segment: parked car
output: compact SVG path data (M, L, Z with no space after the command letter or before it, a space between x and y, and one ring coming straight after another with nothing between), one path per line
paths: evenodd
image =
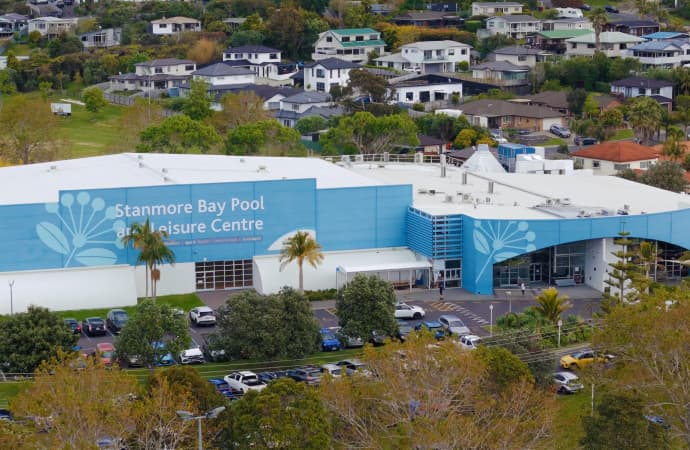
M340 378L342 375L343 369L342 367L335 364L330 363L328 364L323 364L320 369L323 375L327 373L331 376L335 378Z
M470 334L470 330L458 316L452 315L443 315L439 317L438 322L440 322L447 333L453 335L466 335Z
M306 367L293 369L288 370L288 376L294 380L300 382L304 382L309 385L317 385L320 383L322 374L320 369L316 367Z
M578 8L584 11L590 11L592 9L590 5L585 3Z
M361 337L353 336L343 333L341 329L339 328L334 330L336 336L341 343L342 347L347 348L357 348L363 346L365 342Z
M505 137L504 138L500 129L496 130L491 130L490 133L491 138L497 143L499 144L508 143L508 141Z
M604 363L613 358L612 355L596 356L594 351L590 349L585 349L587 350L578 351L560 358L560 365L565 369L581 369L595 362Z
M571 372L560 371L553 374L553 381L556 387L557 393L562 394L573 394L583 389L583 384L579 382L579 377Z
M228 385L232 388L240 391L244 393L248 392L250 390L260 391L266 387L266 383L260 380L256 373L249 371L239 371L227 375L223 378Z
M437 321L425 321L415 326L415 330L419 331L424 329L430 331L437 340L444 339L446 334L442 324Z
M571 134L570 130L566 127L554 124L550 127L549 131L553 134L562 138L568 138L572 135Z
M380 346L385 344L386 340L390 338L385 332L378 330L373 330L370 335L369 340L370 343L375 346Z
M215 313L210 307L206 306L194 307L190 312L189 316L191 323L196 326L216 326L216 318Z
M268 371L264 372L259 372L257 375L261 381L267 384L277 379L283 378L288 376L287 371Z
M180 352L179 359L180 364L200 364L206 362L202 351L200 348L191 348Z
M610 5L605 5L604 8L605 11L611 13L619 13L619 9L614 6Z
M321 328L320 331L322 351L337 351L341 349L341 342L330 329L326 328Z
M458 341L462 348L468 350L473 350L477 348L481 341L481 337L474 335L465 335L460 337L459 341Z
M77 320L73 318L65 318L64 321L67 326L71 329L74 334L80 334L81 332L81 326Z
M406 322L398 321L399 325L398 332L397 336L400 341L405 341L407 337L407 335L414 331L414 326Z
M372 374L368 369L365 363L357 359L349 359L338 361L335 365L345 369L345 375L352 375L358 373L368 376Z
M230 400L236 400L242 397L243 392L231 388L229 384L223 379L212 378L208 380L216 389L220 393Z
M670 427L670 426L666 421L665 419L659 416L651 415L644 415L645 419L649 421L651 423L660 426L665 429L671 428Z
M107 367L112 366L115 358L115 349L112 343L107 342L97 343L95 354L97 361Z
M113 309L108 312L106 318L106 325L109 330L114 334L119 334L128 321L129 316L128 316L127 312L121 309Z
M213 362L224 362L230 360L229 355L226 354L225 349L222 348L220 343L216 335L210 334L212 335L204 335L205 342L202 347L202 351L206 360Z
M12 421L13 419L13 417L9 409L0 409L0 421Z
M405 303L397 303L395 306L395 317L398 319L413 319L418 320L424 317L426 313L424 309L418 306L413 305L409 305Z
M105 322L99 317L90 317L83 320L81 326L82 331L88 336L101 335L106 335L106 329Z
M574 140L574 144L579 146L583 146L594 145L598 143L598 139L590 137L577 136Z
M157 357L153 363L157 366L170 366L176 364L175 360L173 356L170 352L166 352L166 347L165 343L160 341L153 342L153 346L157 351Z

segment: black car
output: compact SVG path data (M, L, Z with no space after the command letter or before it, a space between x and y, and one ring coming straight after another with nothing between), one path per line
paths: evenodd
M127 312L121 309L114 309L107 312L106 323L106 327L110 330L115 334L119 334L122 329L128 321L128 316Z
M582 146L594 145L598 143L598 139L591 137L587 137L577 136L574 140L575 145Z
M268 371L266 372L261 372L257 374L257 375L261 381L267 384L272 381L281 378L288 377L288 371Z
M74 334L80 334L81 332L81 326L78 321L74 318L65 318L64 320L65 324L69 327Z
M81 328L84 333L88 336L99 335L106 335L106 329L105 322L99 317L89 317L82 321Z
M611 5L608 5L604 6L605 11L611 13L619 13L619 10L615 7Z

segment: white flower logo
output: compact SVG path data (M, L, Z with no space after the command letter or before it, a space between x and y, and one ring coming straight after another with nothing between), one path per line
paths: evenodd
M111 265L117 261L117 255L112 251L97 245L112 245L120 249L124 248L122 242L117 236L117 231L125 227L124 221L120 220L113 221L116 217L115 207L106 207L104 199L98 197L91 199L89 192L80 192L75 196L70 193L66 193L61 196L59 203L46 203L45 207L48 212L55 215L69 236L64 233L62 229L53 223L45 221L36 225L36 232L41 241L52 250L67 257L63 267L68 267L74 260L84 266ZM60 205L67 209L64 216L60 214ZM110 233L115 233L115 238L109 237Z
M536 250L535 245L531 243L536 239L536 234L532 231L527 231L529 226L527 222L523 221L509 221L502 229L502 222L484 222L477 220L473 232L474 249L487 256L486 262L475 280L477 283L490 263L500 262L517 256L522 253L528 253Z

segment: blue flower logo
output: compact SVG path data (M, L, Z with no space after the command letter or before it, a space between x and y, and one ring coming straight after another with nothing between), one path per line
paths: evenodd
M520 254L535 251L536 247L532 242L536 239L536 234L532 231L528 231L529 224L524 221L510 221L502 228L502 222L484 222L477 220L473 232L473 236L474 246L477 251L487 256L486 262L475 280L477 283L490 263L497 263L514 257Z
M117 262L117 254L102 245L113 245L119 249L124 248L121 240L117 236L117 231L125 227L124 220L115 220L116 212L114 207L106 207L105 200L99 197L91 199L89 192L80 192L75 196L70 193L66 193L61 196L59 203L45 203L46 211L56 216L61 224L62 228L51 222L44 221L36 225L36 232L42 243L52 250L67 257L63 267L67 267L75 261L84 266L111 265ZM60 205L64 208L61 214ZM115 238L110 237L114 232Z

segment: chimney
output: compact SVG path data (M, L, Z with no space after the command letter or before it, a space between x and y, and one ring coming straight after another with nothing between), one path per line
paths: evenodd
M446 177L446 172L447 168L446 163L446 156L445 154L440 154L441 177L444 178Z

